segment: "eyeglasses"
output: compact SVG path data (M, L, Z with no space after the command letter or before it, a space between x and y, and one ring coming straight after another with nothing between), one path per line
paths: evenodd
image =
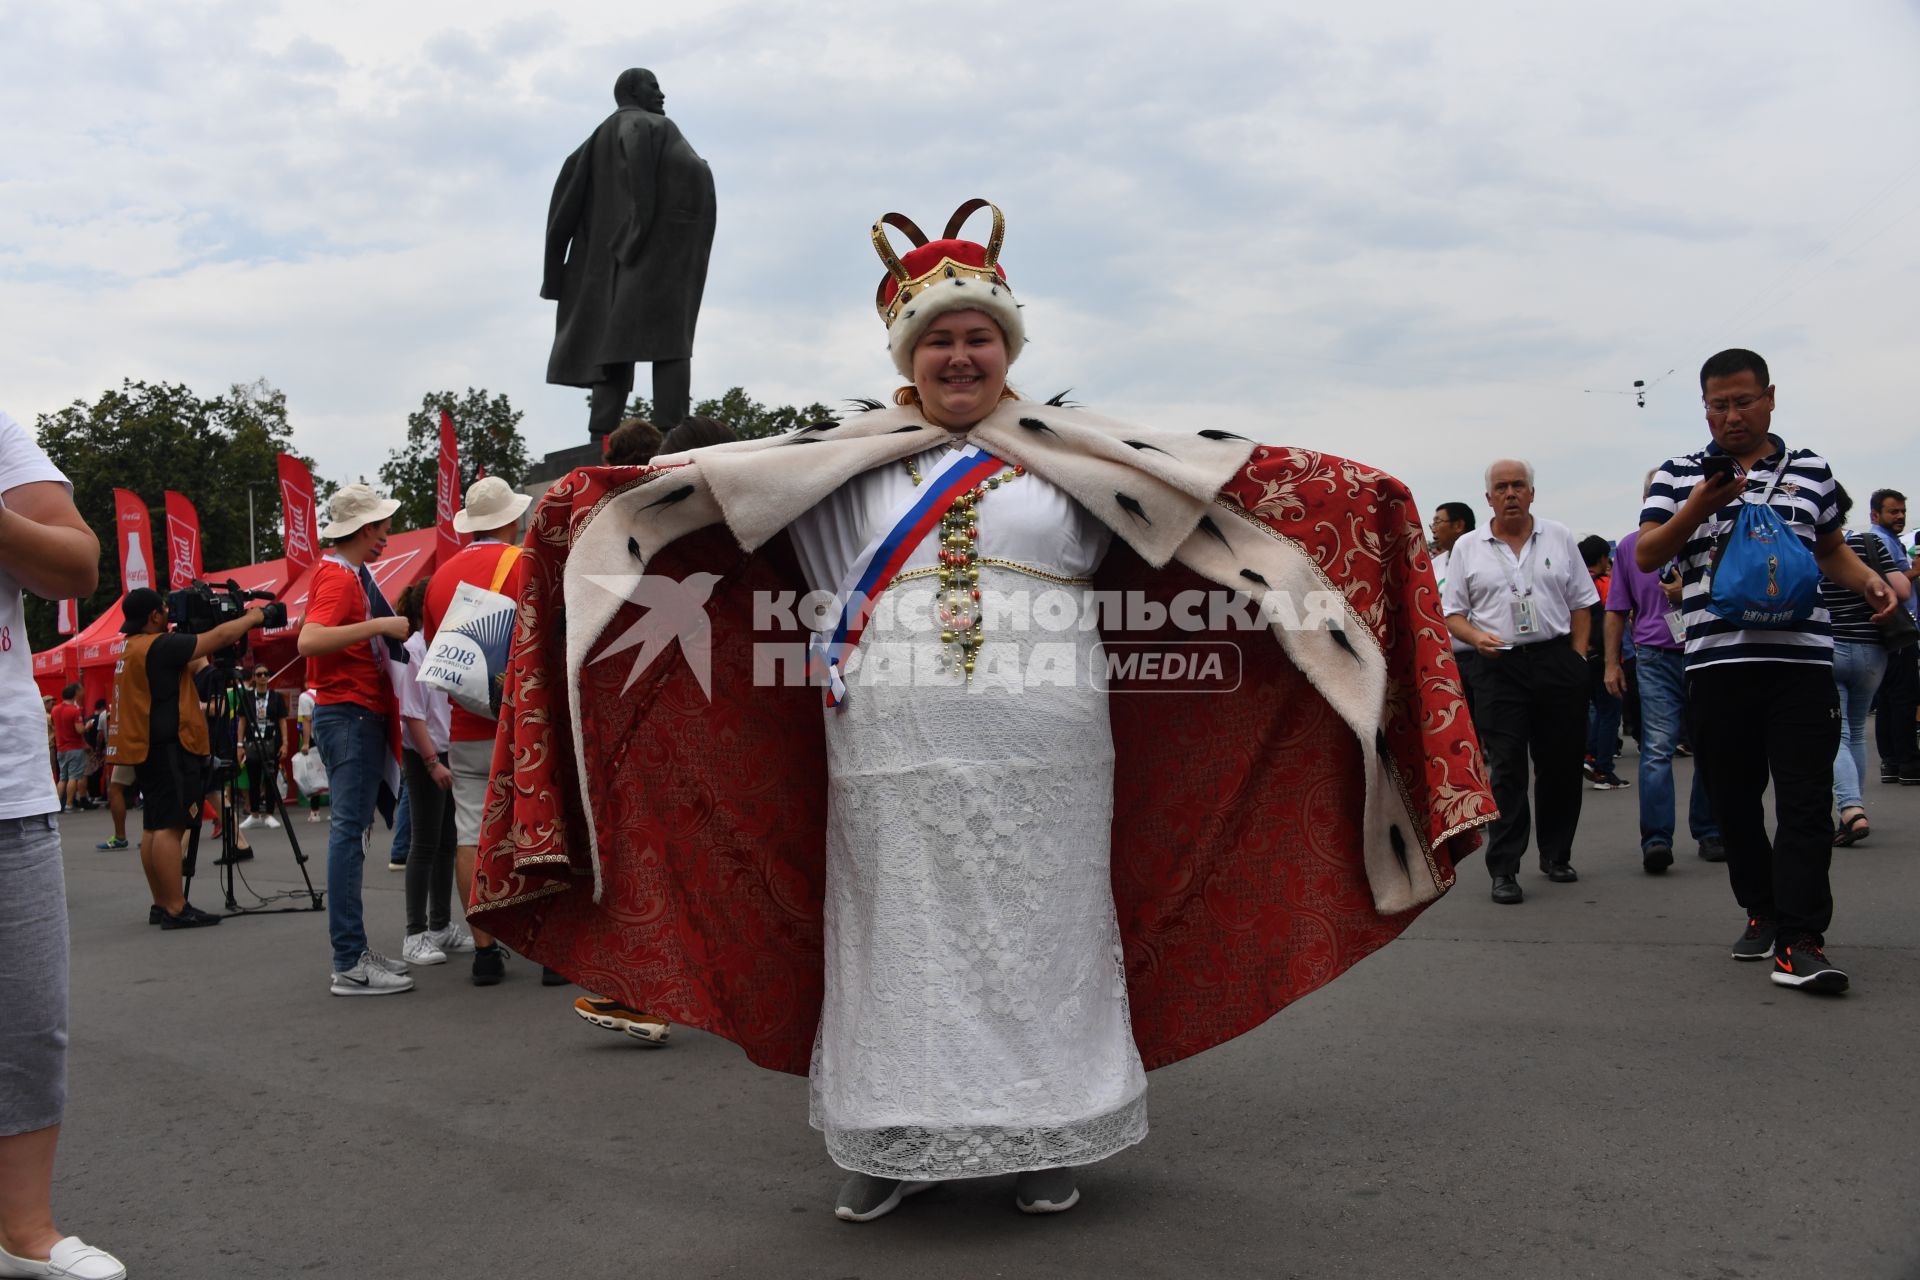
M1704 402L1708 418L1717 418L1726 416L1729 411L1737 411L1744 414L1750 411L1757 405L1768 398L1767 392L1759 395L1743 396L1731 401L1719 400Z

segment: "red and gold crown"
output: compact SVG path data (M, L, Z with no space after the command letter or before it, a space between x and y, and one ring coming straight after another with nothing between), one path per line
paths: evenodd
M889 348L896 368L903 376L912 377L912 352L919 337L936 316L953 310L976 309L994 317L1004 333L1010 363L1017 358L1026 342L1021 312L998 260L1004 237L1004 218L998 207L979 197L963 204L948 221L942 238L931 242L915 223L899 213L887 213L872 226L872 243L888 271L876 290L876 308L889 330ZM992 231L986 246L956 237L969 216L984 208L992 211ZM896 253L885 228L893 227L907 236L913 246L904 256Z

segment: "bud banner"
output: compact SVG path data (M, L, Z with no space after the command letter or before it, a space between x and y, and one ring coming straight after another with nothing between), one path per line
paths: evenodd
M168 575L172 588L180 589L203 576L200 529L197 511L189 499L177 492L169 490L163 494L168 537Z
M149 512L145 503L136 493L116 487L113 491L121 572L121 589L123 593L139 588L151 588L156 584L153 569L154 545L151 533Z
M469 539L455 531L453 520L461 505L457 445L454 423L450 413L443 408L440 415L440 443L436 491L436 565L445 564Z
M283 537L290 582L317 563L318 555L317 515L314 485L310 471L299 459L283 453L278 456L278 473L281 491Z

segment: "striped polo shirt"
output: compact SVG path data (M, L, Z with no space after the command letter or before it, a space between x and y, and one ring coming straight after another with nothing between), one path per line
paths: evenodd
M1717 541L1731 528L1738 509L1732 504L1704 521L1684 545L1678 558L1683 578L1682 606L1686 628L1685 659L1688 669L1733 662L1784 661L1831 665L1832 641L1828 610L1818 607L1805 619L1772 628L1744 627L1708 611L1708 571ZM1810 549L1818 536L1843 525L1834 500L1835 481L1828 462L1808 449L1787 450L1778 436L1768 436L1774 451L1748 471L1742 502L1758 502L1777 469L1785 468L1769 503L1777 515ZM1664 523L1673 516L1700 480L1703 459L1724 453L1715 443L1702 451L1668 459L1656 471L1640 517L1642 523Z

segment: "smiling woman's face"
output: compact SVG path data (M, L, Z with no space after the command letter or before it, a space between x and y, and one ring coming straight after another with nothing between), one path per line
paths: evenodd
M936 318L918 340L913 357L913 380L928 421L954 431L966 430L987 416L998 403L1006 383L1008 360L1004 336L998 324L986 313L974 310L950 311Z

